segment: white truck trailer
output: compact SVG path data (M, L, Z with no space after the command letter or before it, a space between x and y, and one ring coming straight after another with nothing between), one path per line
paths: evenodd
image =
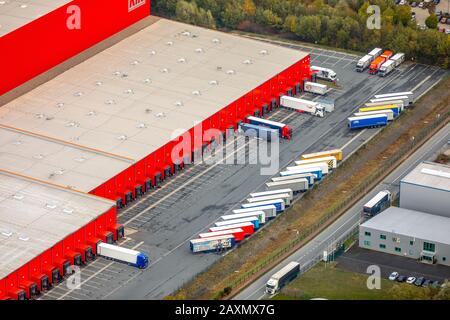
M260 197L250 198L246 199L246 202L249 203L263 202L264 201L277 200L279 199L284 201L285 205L285 206L289 206L291 203L291 195L287 193L282 193L284 194L279 194L271 195Z
M276 217L277 211L275 206L273 205L265 205L256 208L236 209L232 210L233 214L239 214L257 211L264 211L266 218L272 218Z
M329 169L333 169L337 168L337 161L336 157L332 156L325 156L327 157L316 158L305 160L294 161L297 166L304 165L313 164L323 162L329 163L328 164Z
M266 293L272 295L278 292L282 288L289 282L293 280L300 272L300 264L296 262L290 262L290 263L274 274L271 277L266 284Z
M97 255L105 257L114 260L126 263L133 266L143 269L147 268L149 263L149 259L147 255L141 252L134 250L114 245L101 242L97 244Z
M328 174L329 170L329 167L327 162L319 162L312 164L308 164L292 166L285 168L289 171L296 171L304 169L308 169L315 168L319 167L322 171L322 174Z
M395 63L393 60L389 60L387 61L381 65L381 66L378 73L379 76L384 77L391 73L395 68Z
M304 83L304 91L306 92L310 92L316 94L322 95L326 95L328 90L328 86L326 85L314 82L308 82L308 81Z
M386 114L388 118L386 119L389 121L393 121L394 119L394 112L390 109L385 109L383 110L372 111L364 112L360 112L354 113L354 116L357 117L368 115L373 115Z
M405 61L405 54L403 53L397 53L392 57L389 59L395 62L395 66L397 67Z
M249 194L251 195L249 196L253 198L259 197L270 196L268 195L282 194L286 193L290 195L290 200L294 199L293 198L293 190L292 190L287 187L286 188L268 191L258 192Z
M285 108L293 110L299 112L303 112L308 113L314 116L324 117L325 113L325 108L316 102L298 98L287 96L282 96L280 99L280 105Z
M309 183L307 179L305 178L299 178L301 179L285 180L287 181L270 182L266 183L266 189L271 190L273 190L279 188L288 187L294 192L303 192L309 189Z
M356 65L356 71L358 72L362 72L370 66L370 64L373 60L374 59L373 56L369 55L365 55L360 59L359 60Z

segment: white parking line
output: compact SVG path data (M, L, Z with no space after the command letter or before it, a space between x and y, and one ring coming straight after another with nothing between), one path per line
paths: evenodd
M362 130L354 137L350 140L343 146L339 149L343 150L354 141L368 129L364 129Z

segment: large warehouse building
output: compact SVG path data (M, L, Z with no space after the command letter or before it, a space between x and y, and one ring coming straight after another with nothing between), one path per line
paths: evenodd
M390 207L381 213L360 225L359 240L359 247L416 259L428 263L435 263L450 266L450 218L396 207Z
M423 162L416 167L406 176L400 181L400 207L407 209L413 210L450 217L450 166L429 162Z
M17 298L21 289L28 295L33 284L39 289L45 281L52 282L64 273L65 264L86 260L92 251L95 255L96 241L113 241L123 236L123 227L116 224L115 203L118 207L125 205L183 167L184 163L190 162L195 152L201 152L215 137L204 133L209 129L218 129L223 133L234 128L249 115L262 115L279 105L279 97L284 94L291 94L302 90L304 80L310 79L310 57L302 52L150 16L148 26L14 100L0 107L0 169L9 180L15 179L18 186L14 192L1 191L0 200L0 261L10 261L0 265L0 298ZM31 253L19 259L12 253L17 243L17 234L29 234L25 247L30 248ZM66 216L53 217L52 213L61 209L73 219L64 221L68 226L52 233L51 227ZM31 183L40 201L33 202L29 191L21 188L22 180ZM23 225L25 221L35 214L38 225ZM57 60L46 66L37 61L41 73ZM18 83L34 76L35 72L14 81ZM33 236L35 230L40 230L45 240ZM2 90L8 90L8 85L2 80ZM180 142L188 148L177 150ZM122 25L116 19L111 25ZM58 28L50 23L48 28ZM5 185L14 185L6 180Z

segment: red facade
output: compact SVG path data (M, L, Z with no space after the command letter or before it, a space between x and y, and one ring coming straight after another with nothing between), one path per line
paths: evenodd
M2 55L0 62L0 72L9 78L3 78L0 84L0 95L5 93L59 64L138 21L150 14L150 0L146 1L144 5L128 11L129 0L75 0L33 21L22 27L11 32L0 38L0 51Z

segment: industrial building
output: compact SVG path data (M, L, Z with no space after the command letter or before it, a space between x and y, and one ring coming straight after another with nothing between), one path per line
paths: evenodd
M304 81L311 79L309 54L223 33L149 16L146 27L10 102L0 107L0 171L5 182L0 198L0 298L19 298L18 289L26 290L34 284L39 290L45 280L51 283L64 273L67 261L74 265L96 251L96 241L111 242L123 236L123 227L116 224L116 207L122 207L181 169L218 137L207 133L209 129L218 129L224 139L228 130L233 130L250 115L262 115L279 106L280 95L291 95L302 90ZM6 92L114 33L149 13L149 3L145 1L117 1L117 15L105 17L100 14L102 6L115 8L116 1L80 1L48 1L49 8L43 8L37 21L31 15L19 24L2 25L3 33L0 39L0 51L8 54L0 67L13 78L1 82L0 92ZM66 25L59 20L70 4L86 5L87 27L79 30L77 35L67 34ZM46 29L62 37L50 42L26 42L35 35L47 38ZM19 259L15 250L18 244L31 251ZM10 12L0 5L0 16L5 16ZM26 234L26 243L16 239L18 234ZM24 223L32 218L38 225ZM92 30L101 25L109 30ZM12 0L5 3L18 5L18 1ZM20 54L27 44L31 49ZM29 1L29 6L34 7L35 1ZM61 228L51 229L60 222ZM91 41L80 43L78 38ZM43 238L37 238L37 229ZM14 9L17 16L22 11ZM186 147L178 150L180 144Z
M397 207L391 207L360 225L359 234L359 246L363 248L411 258L427 263L435 263L450 266L450 218Z
M407 209L425 212L427 213L445 216L450 218L450 166L431 162L423 162L416 167L400 181L400 207Z

